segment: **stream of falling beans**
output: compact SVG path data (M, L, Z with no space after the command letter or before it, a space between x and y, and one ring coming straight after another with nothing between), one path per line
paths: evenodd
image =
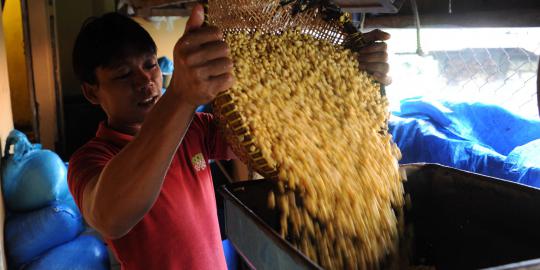
M281 235L292 243L311 259L326 269L362 269L377 268L383 259L397 250L398 234L398 218L394 209L403 206L403 187L398 167L399 151L386 129L388 103L385 97L381 96L379 88L365 72L360 71L355 53L293 29L280 34L242 33L229 33L226 37L234 63L235 86L228 91L262 154L266 161L278 170L278 191L269 193L268 202L270 207L277 207L281 213Z

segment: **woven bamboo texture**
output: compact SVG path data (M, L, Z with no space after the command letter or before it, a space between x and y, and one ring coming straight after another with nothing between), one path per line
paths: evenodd
M299 13L292 14L293 5L281 6L279 0L209 0L207 8L208 23L219 27L225 35L237 32L245 32L250 33L256 31L267 34L273 34L277 35L289 29L295 29L301 33L311 35L319 39L328 41L337 46L343 45L347 40L348 35L344 30L344 24L338 20L326 20L321 8L316 6ZM226 90L216 98L213 105L214 113L217 117L228 142L239 159L266 178L276 178L280 167L273 167L263 158L255 137L253 138L244 120L248 116L242 116L238 111L233 97Z

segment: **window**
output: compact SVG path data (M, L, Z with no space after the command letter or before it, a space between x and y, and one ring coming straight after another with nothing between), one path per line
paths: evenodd
M514 113L527 118L538 119L538 111L536 93L536 79L540 47L540 28L422 28L421 33L421 47L425 54L421 57L417 53L416 29L383 29L392 35L392 39L388 41L390 57L392 84L386 88L392 110L399 110L399 101L405 98L421 96L447 100L478 101L498 105Z

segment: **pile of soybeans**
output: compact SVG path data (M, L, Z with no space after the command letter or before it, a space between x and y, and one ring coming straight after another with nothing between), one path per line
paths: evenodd
M234 64L235 85L218 97L218 102L226 97L235 104L234 108L249 136L251 148L245 149L251 154L258 153L277 173L278 191L268 194L269 207L277 207L281 214L281 235L289 241L316 263L327 269L367 269L378 268L381 262L389 255L396 252L398 239L398 218L394 210L403 207L403 186L398 167L399 151L387 131L388 103L385 97L381 95L379 87L368 74L359 69L357 54L349 50L292 29L279 34L254 32L228 33L225 38L231 49L231 54ZM242 144L245 136L238 136L235 141Z

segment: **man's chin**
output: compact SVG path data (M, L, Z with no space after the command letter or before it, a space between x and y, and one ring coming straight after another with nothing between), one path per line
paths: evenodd
M129 121L125 121L133 125L138 125L142 124L151 111L153 107L149 107L151 108L137 108L139 109L135 112L133 112L129 118Z

